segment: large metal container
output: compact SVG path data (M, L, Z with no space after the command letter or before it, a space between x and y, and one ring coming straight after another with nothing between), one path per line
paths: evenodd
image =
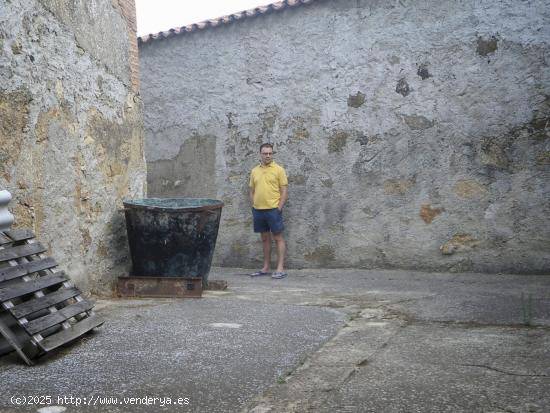
M165 277L201 277L206 287L217 237L223 202L211 199L181 198L151 198L126 200L124 202L127 231L133 266L132 276Z

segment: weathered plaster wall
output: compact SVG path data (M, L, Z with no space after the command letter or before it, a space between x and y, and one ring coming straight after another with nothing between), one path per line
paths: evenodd
M121 200L126 197L143 196L145 187L145 164L143 154L143 129L142 106L138 91L137 74L131 67L132 41L135 55L135 16L127 11L133 9L133 0L93 0L71 2L52 0L13 0L0 7L0 188L8 189L15 197L10 205L18 227L30 227L77 284L85 291L110 292L117 275L127 275L129 265L124 220Z
M264 141L275 142L276 160L285 166L290 177L290 199L285 211L289 265L297 267L392 267L435 270L504 272L550 272L550 71L548 64L550 37L550 11L547 1L484 0L436 1L317 0L311 4L214 28L142 44L140 49L150 193L157 195L216 196L226 202L215 259L218 264L254 267L260 263L261 247L251 228L247 191L248 173L258 160L258 145ZM201 167L201 176L194 175L195 166Z

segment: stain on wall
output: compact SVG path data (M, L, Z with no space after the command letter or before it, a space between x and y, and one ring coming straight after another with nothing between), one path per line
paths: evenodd
M422 205L420 212L420 216L425 223L427 224L431 224L435 217L439 215L443 212L444 212L444 208L432 208L431 205Z
M484 57L490 54L495 52L498 48L498 42L496 37L492 36L489 38L484 38L480 36L477 40L477 48L476 50L479 55Z
M409 191L415 186L416 182L416 177L411 178L389 179L384 181L384 193L389 195L393 195L404 194Z
M29 105L32 100L32 97L27 89L21 89L10 92L0 90L0 173L6 181L11 179L12 169L20 155L23 143L23 138L29 127Z
M449 255L462 252L469 251L478 246L480 242L470 234L455 234L452 238L443 244L440 249L443 255Z
M487 188L484 185L472 180L460 180L454 185L453 189L456 195L462 198L467 199L477 198L481 197L488 192Z
M422 80L428 79L429 78L433 76L429 73L429 66L427 63L423 63L418 66L417 75L421 77Z
M408 96L411 92L410 87L406 80L407 79L401 78L397 83L395 91L400 94L404 97Z
M335 131L330 137L327 145L327 149L329 153L342 152L347 143L349 135L346 131Z
M348 106L354 108L358 108L362 106L365 102L365 95L359 91L354 95L349 95L347 102Z
M203 198L216 198L216 172L215 168L216 154L216 138L212 136L199 136L195 135L185 140L176 156L169 160L162 159L148 163L148 184L149 190L148 195L152 197L180 197ZM230 175L229 180L240 179L237 174L234 178Z
M335 257L335 252L333 248L329 245L323 245L316 248L312 251L304 255L305 260L309 261L314 265L324 267L331 267L334 265Z

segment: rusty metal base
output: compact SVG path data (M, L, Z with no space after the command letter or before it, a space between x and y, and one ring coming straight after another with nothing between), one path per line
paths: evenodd
M201 298L202 294L202 278L165 277L138 277L133 276L129 277L119 277L117 285L117 293L119 297L170 297L181 298L185 297L196 298Z

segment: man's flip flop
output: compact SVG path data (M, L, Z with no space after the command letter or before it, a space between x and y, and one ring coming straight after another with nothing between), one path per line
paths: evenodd
M272 274L269 272L265 272L261 270L254 272L249 275L252 277L263 276L267 276Z
M272 278L275 279L281 279L286 277L287 275L287 273L283 271L284 272L275 272L272 274Z

